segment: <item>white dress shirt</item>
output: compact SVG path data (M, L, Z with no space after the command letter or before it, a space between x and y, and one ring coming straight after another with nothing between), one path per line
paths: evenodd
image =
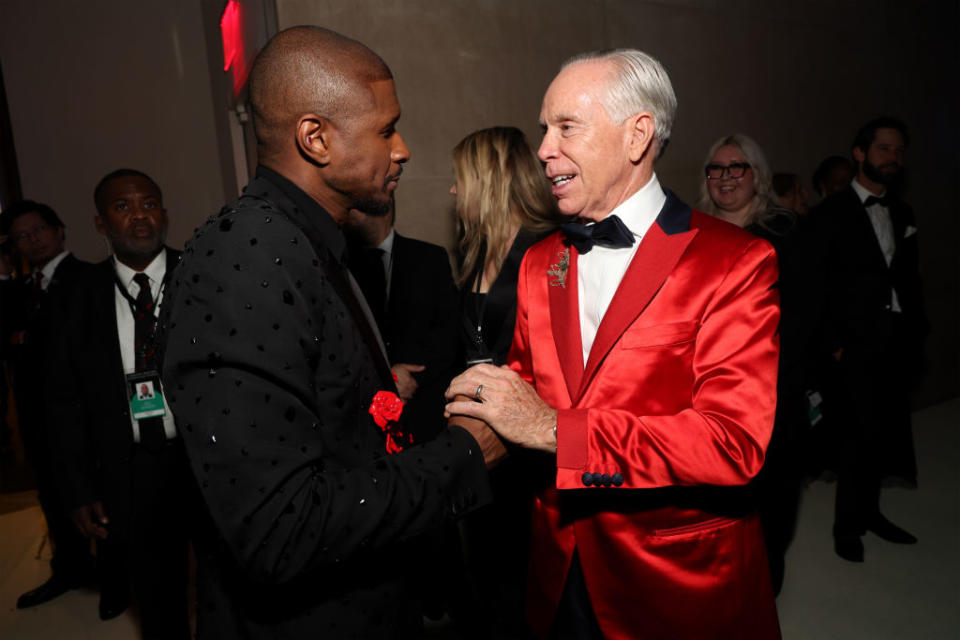
M596 245L587 253L578 256L578 291L580 324L584 367L587 360L601 322L643 237L655 221L666 201L666 196L654 173L648 183L607 215L617 215L634 235L635 241L631 247L613 248Z
M866 210L879 245L888 267L891 265L896 249L895 233L889 209L877 202L866 208ZM851 184L862 204L869 197L875 195L860 184L855 178ZM895 312L902 312L897 296L896 291L891 289L891 310ZM881 194L877 197L881 197L885 194Z
M115 287L115 302L118 336L124 374L134 373L136 369L135 342L135 320L130 304L126 297ZM162 250L157 256L143 271L149 279L151 292L155 299L154 313L158 314L163 293L161 285L166 271L166 251ZM114 259L114 265L120 283L124 285L132 298L136 299L140 291L140 287L134 280L136 271ZM174 421L165 392L164 397L167 411L163 418L164 433L168 439L176 437L176 431ZM131 416L134 442L140 442L140 438L138 421Z
M63 251L52 259L38 272L33 272L30 276L30 283L34 283L38 273L42 274L43 278L41 281L41 289L45 291L49 285L56 269L60 263L69 253L69 251ZM8 274L0 274L0 281L10 280L12 277Z
M65 257L69 255L69 251L63 251L47 263L39 272L43 274L43 278L41 281L41 288L45 291L51 282L56 269Z

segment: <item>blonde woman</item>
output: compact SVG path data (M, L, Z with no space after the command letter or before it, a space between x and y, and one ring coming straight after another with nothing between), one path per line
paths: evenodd
M700 204L703 211L737 225L768 239L768 235L781 236L788 232L795 222L795 214L778 205L772 183L772 174L766 159L758 144L751 138L743 134L737 133L719 139L712 145L706 157Z
M505 363L513 337L516 309L516 289L520 263L527 249L556 229L562 220L543 168L521 131L512 127L496 127L473 132L454 147L454 159L456 208L461 235L460 245L461 265L457 282L461 292L462 340L466 355L464 366L486 361L498 365ZM487 638L493 637L530 638L523 613L528 549L530 509L533 496L533 478L538 460L516 451L490 473L495 503L467 516L462 525L462 546L465 550L466 574L450 596L451 615L466 637Z
M454 147L455 183L450 192L456 196L456 208L461 235L459 246L462 259L457 283L461 291L464 343L467 365L481 362L504 363L511 343L515 319L517 274L522 257L528 248L557 228L561 218L540 162L521 131L512 127L494 127L471 133Z

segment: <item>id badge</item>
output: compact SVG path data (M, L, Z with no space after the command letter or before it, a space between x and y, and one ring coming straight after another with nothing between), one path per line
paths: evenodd
M144 371L125 375L126 379L130 401L131 413L132 417L138 420L166 415L167 411L165 401L162 394L159 373L155 371Z

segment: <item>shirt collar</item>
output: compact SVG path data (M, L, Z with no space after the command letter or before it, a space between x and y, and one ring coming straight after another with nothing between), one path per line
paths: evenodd
M381 250L388 255L392 253L392 248L394 243L395 233L395 229L391 228L391 229L387 237L379 244L377 248Z
M148 277L152 288L155 292L157 287L162 282L166 271L166 250L162 249L159 253L143 271ZM113 263L118 277L121 283L129 289L137 272L114 258Z
M634 235L639 238L643 237L660 213L666 201L666 196L659 182L655 173L654 173L648 183L611 211L609 215L617 215Z
M309 195L286 177L271 169L259 164L256 170L256 177L265 180L280 190L302 214L295 217L304 224L312 226L316 235L325 243L333 255L341 262L345 261L346 249L346 240L342 232L331 214ZM290 218L292 212L285 211Z
M878 196L867 189L854 178L850 184L859 198L861 203L865 202L867 198L872 196L877 197L884 197L886 190Z
M50 283L57 268L62 261L69 253L69 251L63 251L48 262L40 271L44 275L40 285L45 289L48 284Z

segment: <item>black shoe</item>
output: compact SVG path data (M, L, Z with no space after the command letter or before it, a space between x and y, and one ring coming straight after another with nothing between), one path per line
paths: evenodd
M99 616L102 621L106 621L117 617L126 611L129 605L129 598L126 592L120 592L112 593L108 591L101 593L98 608Z
M882 515L878 513L874 518L868 528L868 530L885 540L893 543L902 544L913 544L917 543L917 538L905 530L892 523Z
M40 586L21 595L18 599L16 605L18 609L23 609L33 607L47 602L54 599L68 591L78 586L77 582L66 579L55 574Z
M861 563L864 562L864 547L860 536L835 536L834 543L835 552L842 558L851 562Z

